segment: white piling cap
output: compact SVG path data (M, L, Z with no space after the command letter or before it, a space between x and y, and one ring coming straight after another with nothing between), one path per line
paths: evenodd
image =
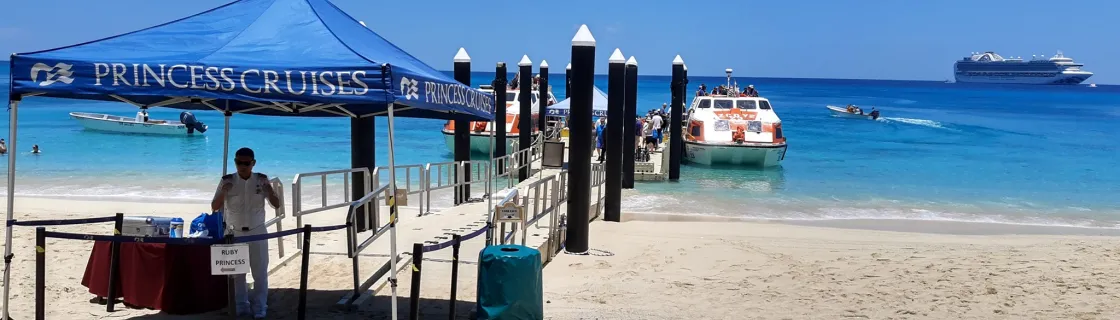
M620 49L616 48L610 57L609 60L610 63L625 63L626 59L625 57L620 50Z
M465 49L461 47L456 54L453 59L454 62L471 62L471 59Z
M733 69L729 68L728 68L724 70L726 71L725 72L729 74L733 72Z
M367 24L363 21L359 21L359 25L360 24L365 27L366 25Z
M596 42L593 36L586 25L582 24L579 29L575 35L572 40L572 46L595 46Z
M629 65L637 66L638 64L636 58L633 56L632 56L627 60L626 64Z
M688 70L687 65L683 65L682 68L683 71L687 71Z
M570 62L569 62L566 67L565 69L567 70L571 70L572 68L572 66Z
M676 55L672 62L673 65L684 65L684 62L680 55Z
M519 63L517 64L520 66L530 66L533 64L527 55L523 55L523 56Z
M540 66L540 68L548 68L549 66L546 60L542 60Z

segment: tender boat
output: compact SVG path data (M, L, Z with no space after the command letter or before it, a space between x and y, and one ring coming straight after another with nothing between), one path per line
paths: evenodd
M520 122L524 119L520 113L520 89L506 88L506 114L505 125L507 154L512 153L514 143L519 140ZM487 121L471 121L470 126L470 148L472 153L485 154L490 154L490 142L493 126ZM537 124L539 120L539 90L532 90L531 106L532 112L528 120L533 122L532 129L534 134L539 131ZM454 152L454 126L453 121L447 121L442 130L446 145L450 151ZM494 90L491 86L483 85L479 90L493 94ZM549 105L557 103L554 95L548 91Z
M853 112L849 112L846 108L842 107L832 106L830 105L826 107L830 112L833 117L846 118L863 119L874 120L878 119L879 115L878 110L873 110L868 113Z
M728 94L701 96L695 97L687 117L684 137L685 151L684 157L690 162L705 165L732 165L756 167L769 167L778 165L784 158L787 148L786 139L782 132L781 121L766 98L741 96L733 88Z
M74 112L68 114L88 130L120 133L188 136L201 135L209 128L204 124L196 120L191 112L184 112L180 114L180 121L155 120L147 119L147 112L141 111L134 117L126 117L114 115L94 113Z

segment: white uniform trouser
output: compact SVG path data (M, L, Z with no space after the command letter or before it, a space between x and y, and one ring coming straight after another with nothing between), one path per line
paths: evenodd
M238 313L244 313L250 311L255 315L264 315L267 310L267 299L268 281L267 277L268 259L268 251L267 240L261 240L248 243L249 247L251 272L254 282L252 292L248 292L247 284L245 275L234 275L234 282L235 299ZM256 230L244 231L237 230L234 232L235 236L240 236L264 234L266 228L257 228Z

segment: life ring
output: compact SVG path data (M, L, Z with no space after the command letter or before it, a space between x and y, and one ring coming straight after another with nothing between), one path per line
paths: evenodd
M475 132L481 132L485 130L486 130L487 123L485 122L475 122L474 129Z

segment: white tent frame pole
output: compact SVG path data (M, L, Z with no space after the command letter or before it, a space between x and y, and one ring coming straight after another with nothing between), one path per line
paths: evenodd
M11 319L9 313L10 300L9 298L11 283L10 278L12 254L12 235L13 227L11 224L14 214L14 193L17 146L17 129L18 109L19 101L10 101L9 138L9 144L7 176L7 197L6 229L4 259L5 264L4 268L3 279L4 290L3 291L4 299L3 314L1 319L6 320Z
M392 193L388 196L394 200L390 202L390 233L391 266L390 281L392 294L391 303L391 319L396 320L397 319L397 265L398 261L397 250L397 236L396 225L399 214L396 196L397 190L395 177L394 124L394 103L388 103L388 145L389 151L388 155L389 169L389 191ZM414 255L419 253L413 253Z
M489 123L490 127L489 138L489 159L487 162L487 194L488 208L487 223L489 224L493 219L494 214L493 209L494 185L497 183L495 175L496 167L494 159L495 137L496 122L492 119ZM487 240L486 246L492 245L492 225L486 230Z

